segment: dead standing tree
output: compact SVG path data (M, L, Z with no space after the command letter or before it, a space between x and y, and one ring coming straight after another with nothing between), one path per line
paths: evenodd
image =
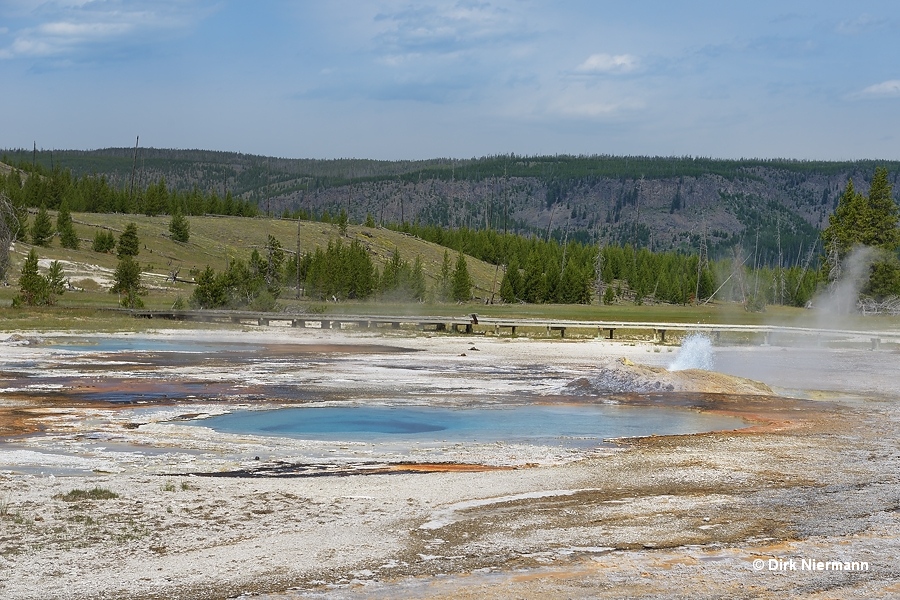
M20 224L16 215L16 211L9 198L4 194L0 194L0 282L7 282L7 272L9 265L9 252L12 241L16 239Z

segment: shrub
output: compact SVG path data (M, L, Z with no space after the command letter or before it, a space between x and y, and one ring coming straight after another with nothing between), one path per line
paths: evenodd
M92 250L96 252L107 253L111 252L116 247L116 240L112 232L106 231L97 231L92 244Z
M13 307L55 305L58 296L63 294L65 290L62 268L58 261L52 262L47 276L41 275L38 270L38 256L33 247L29 253L23 266L19 280L20 292L13 300Z
M89 490L75 489L65 494L57 496L67 502L73 502L85 500L105 500L118 498L119 495L107 489L95 486L94 488Z

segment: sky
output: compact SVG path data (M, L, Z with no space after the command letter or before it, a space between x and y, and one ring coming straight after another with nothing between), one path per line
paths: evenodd
M83 149L133 146L138 135L142 147L208 149L293 158L361 158L384 159L467 158L498 154L587 154L821 160L900 159L900 14L894 1L766 0L727 3L720 0L460 0L292 0L0 0L0 148Z

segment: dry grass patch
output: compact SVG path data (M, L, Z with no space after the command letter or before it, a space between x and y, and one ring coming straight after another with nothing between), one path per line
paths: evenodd
M66 502L74 502L86 500L102 500L117 499L119 495L107 489L97 486L90 490L74 489L67 493L54 496Z

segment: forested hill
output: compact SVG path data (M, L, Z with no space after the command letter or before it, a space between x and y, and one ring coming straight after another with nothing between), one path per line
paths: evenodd
M883 161L829 162L778 160L722 160L686 157L548 156L529 157L506 155L465 160L383 161L352 159L324 160L288 159L212 151L114 148L94 151L58 151L5 150L4 161L19 166L37 165L44 170L69 169L74 177L97 175L105 177L112 187L142 189L163 179L169 188L232 196L257 205L261 213L319 218L347 211L351 222L364 222L368 215L381 224L406 222L451 227L483 228L589 242L626 243L655 250L678 249L695 253L704 239L711 256L726 256L738 244L752 251L759 249L763 262L775 263L780 247L785 261L798 262L815 242L850 178L858 191L866 192L876 166L885 166L896 189L900 163Z

